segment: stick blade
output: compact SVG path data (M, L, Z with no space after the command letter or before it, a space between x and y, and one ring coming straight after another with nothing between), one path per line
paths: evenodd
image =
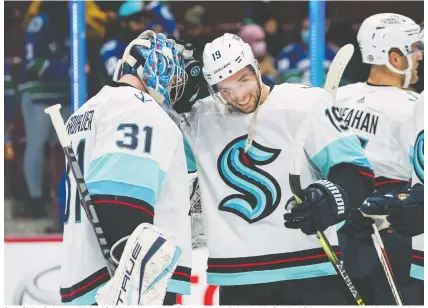
M326 81L324 87L325 90L330 93L334 100L336 97L336 93L338 88L344 71L352 56L354 52L354 46L351 44L347 44L340 49L336 55L331 65L327 74Z

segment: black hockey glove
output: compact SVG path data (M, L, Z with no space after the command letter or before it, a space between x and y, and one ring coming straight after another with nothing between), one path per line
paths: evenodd
M385 195L371 197L364 201L360 208L360 212L366 216L376 219L376 224L379 230L389 227L397 237L401 238L410 237L423 233L423 206L424 198L423 194L424 190L422 185L418 184L411 188L406 188L398 193L392 192ZM367 231L373 228L366 225L367 232L364 235L362 220L353 225L359 230L358 237L368 236L372 233ZM363 218L363 220L370 219L371 223L375 222L369 218Z
M287 202L285 209L287 210L291 208L291 212L284 214L285 227L293 229L301 229L301 231L307 235L315 234L318 231L324 231L329 227L345 219L346 209L348 202L347 194L341 187L326 180L321 180L309 185L304 191L304 199L302 203L298 204L294 197L290 198Z
M376 222L371 218L367 217L364 217L360 210L356 209L355 209L351 211L350 212L349 218L356 234L357 238L362 239L370 238L371 234L373 234L374 230L372 225Z
M386 209L387 213L387 220L390 224L390 228L395 234L401 238L410 237L424 233L424 188L422 184L417 184L409 189L407 189L398 194L398 198L402 201L398 203L388 204Z
M185 70L187 75L187 81L185 86L184 91L181 97L178 101L174 103L173 107L176 112L180 114L181 113L189 112L198 99L208 96L208 92L205 80L202 73L202 64L200 60L196 59L195 55L195 51L193 45L176 39L176 45L181 52Z

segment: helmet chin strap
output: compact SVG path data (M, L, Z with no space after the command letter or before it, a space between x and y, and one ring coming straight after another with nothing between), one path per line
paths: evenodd
M260 104L263 96L263 91L264 89L262 81L261 83L261 78L259 75L259 81L260 93L257 105L252 118L249 129L248 135L245 146L244 151L245 154L248 151L252 144L253 138L254 129Z
M412 70L412 62L411 55L407 55L409 56L406 56L408 62L408 66L407 69L403 70L399 70L393 66L392 65L389 61L386 64L387 67L392 71L396 73L401 75L405 75L404 85L401 87L406 88L409 86L411 80Z

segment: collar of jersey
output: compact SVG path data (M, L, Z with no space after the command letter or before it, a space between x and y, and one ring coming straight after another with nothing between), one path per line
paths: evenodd
M367 85L375 87L394 87L391 85L386 85L374 84L367 82L366 83Z

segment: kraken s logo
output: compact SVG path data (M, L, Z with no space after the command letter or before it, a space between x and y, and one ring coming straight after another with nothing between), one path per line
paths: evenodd
M424 130L422 130L418 135L415 144L413 161L413 165L415 173L418 178L421 182L423 185L424 183Z
M269 174L257 166L266 165L274 161L278 156L281 150L264 147L253 141L252 145L248 151L244 154L244 150L247 134L234 140L227 145L220 155L217 164L218 170L221 177L226 184L241 193L231 195L225 198L220 203L219 210L229 212L237 215L249 223L254 223L270 215L278 207L281 197L281 190L277 181Z

